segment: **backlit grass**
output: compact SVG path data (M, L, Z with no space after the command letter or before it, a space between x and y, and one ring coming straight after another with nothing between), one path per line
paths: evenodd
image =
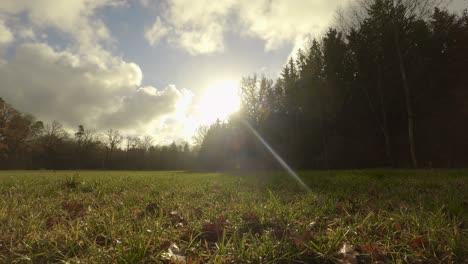
M332 171L304 172L298 173L313 191L306 194L293 179L282 173L199 173L177 172L138 172L8 171L0 172L0 263L16 262L53 263L59 262L79 263L166 263L175 262L200 263L317 263L331 262L367 263L371 262L392 263L412 262L437 263L459 263L467 260L468 171L417 171L371 170L367 171Z

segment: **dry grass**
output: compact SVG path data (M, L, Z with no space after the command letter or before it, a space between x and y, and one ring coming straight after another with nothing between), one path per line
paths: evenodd
M468 260L467 244L468 180L467 171L418 171L371 170L365 171L303 172L299 174L313 190L305 194L292 179L281 173L255 173L241 174L166 172L67 172L33 171L0 172L0 263L7 263L79 263L167 263L171 262L204 263L371 263L462 263Z

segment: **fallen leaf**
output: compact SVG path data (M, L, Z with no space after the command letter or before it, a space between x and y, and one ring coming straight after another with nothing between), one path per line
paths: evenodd
M226 219L222 216L217 218L215 222L205 223L202 227L203 237L206 241L211 242L216 242L220 240L222 238L224 230L226 223Z
M400 231L403 229L402 225L399 223L395 223L394 226L395 230Z
M338 250L338 255L339 263L346 264L357 264L357 257L358 253L355 249L355 247L346 243L343 243L343 244L339 251Z
M144 211L140 209L134 209L133 211L133 215L134 215L136 219L140 219L144 217L145 215L145 211Z
M377 260L382 260L384 256L386 254L382 248L378 245L370 243L369 244L365 244L363 245L357 246L357 249L361 252L370 256L374 259Z
M145 213L149 215L157 215L155 214L159 213L160 208L159 207L156 203L152 203L148 204L145 208Z
M177 226L181 226L183 227L186 223L183 216L177 211L172 211L169 213L170 219L171 217L171 222L172 224Z
M428 247L428 242L426 238L422 236L419 236L411 240L409 244L411 248L416 249L424 249Z
M56 225L62 222L64 220L60 217L48 217L46 221L46 226L49 230L50 229Z
M70 218L74 219L85 215L86 213L86 207L81 203L74 201L70 201L66 200L62 202L62 209L65 210L68 214Z
M255 212L246 212L248 213L244 213L241 217L241 219L245 221L246 222L252 223L256 223L259 222L259 218Z
M110 244L111 243L111 239L108 237L102 234L100 234L95 237L95 243L100 246L106 246Z
M184 250L182 250L174 243L172 243L165 253L162 254L162 257L165 259L170 261L170 263L175 264L186 264L187 262L187 257L183 255L185 254Z
M459 190L464 190L466 187L465 181L462 179L460 179L456 181L455 184L456 188Z
M202 209L199 207L195 209L195 214L198 219L200 219L202 217L203 213Z
M306 230L302 232L293 232L289 235L293 238L293 240L296 246L300 246L310 241L314 238L315 234L314 232L309 230Z

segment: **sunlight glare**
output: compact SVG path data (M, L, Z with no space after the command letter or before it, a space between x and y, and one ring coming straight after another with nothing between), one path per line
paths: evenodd
M238 111L240 107L240 99L238 85L238 81L230 80L225 80L216 83L207 89L201 98L199 105L200 124L208 125L214 123L218 119L224 121L228 119L230 115Z

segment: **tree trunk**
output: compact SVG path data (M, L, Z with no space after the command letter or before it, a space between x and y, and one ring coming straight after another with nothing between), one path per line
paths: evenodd
M397 30L395 20L393 24L394 30L394 38L396 51L399 64L399 67L403 85L405 95L405 99L407 116L408 130L409 148L411 157L411 161L413 168L417 168L418 164L416 156L415 146L414 131L414 115L412 107L411 96L409 84L407 79L406 70L400 44L398 29Z
M379 127L383 137L385 148L385 157L386 155L388 165L393 166L393 159L391 145L391 137L390 137L388 121L387 116L387 112L385 108L384 98L382 86L382 75L380 63L376 61L378 71L377 82L377 89L379 100L379 105L377 110L372 101L372 99L369 93L365 87L362 88L366 96L371 113L373 114Z
M380 103L380 107L382 118L382 123L381 127L385 142L385 150L387 161L390 166L393 166L393 158L391 146L391 140L390 136L387 116L387 112L385 107L383 90L382 87L382 74L381 65L379 64L377 65L378 71L378 81L377 86L379 94Z

